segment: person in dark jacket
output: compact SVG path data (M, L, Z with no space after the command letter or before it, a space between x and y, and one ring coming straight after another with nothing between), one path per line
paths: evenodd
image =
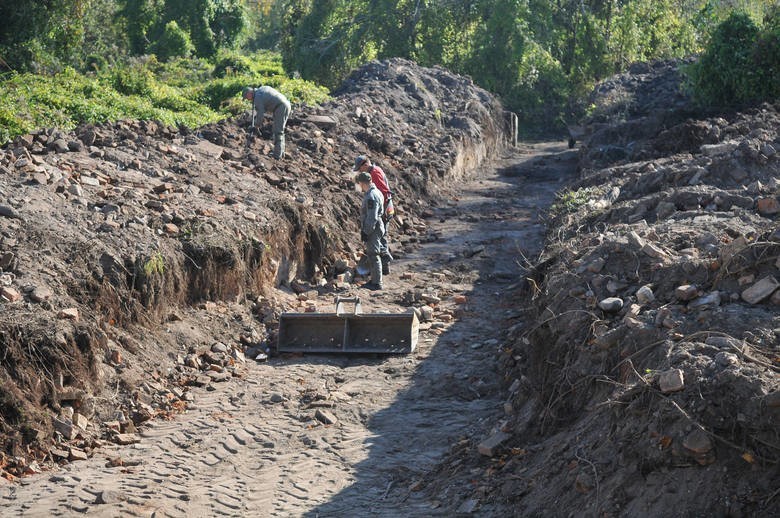
M384 209L384 199L380 191L372 181L370 173L362 172L356 176L356 182L360 187L364 195L360 213L361 240L365 245L365 252L369 265L371 278L369 282L362 287L373 290L382 290L382 282L381 240L385 232L382 216Z
M391 190L386 175L382 169L376 165L372 164L371 160L365 155L360 155L355 160L353 171L366 172L370 174L373 183L383 196L384 202L382 217L385 227L385 233L382 237L381 242L381 254L383 273L385 275L389 274L389 262L393 260L389 250L387 232L389 228L389 220L394 216L394 209Z

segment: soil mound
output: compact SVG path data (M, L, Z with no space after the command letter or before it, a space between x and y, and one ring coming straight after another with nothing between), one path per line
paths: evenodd
M780 213L780 107L772 104L729 116L695 119L678 111L686 105L667 93L675 90L667 64L656 78L619 76L596 89L596 95L613 93L615 85L636 84L635 91L656 92L655 97L616 118L614 113L597 124L580 150L580 177L551 207L548 242L540 261L529 271L527 288L516 296L530 299L530 325L510 328L503 360L507 370L507 416L477 449L470 441L456 448L451 462L441 468L448 473L482 473L475 499L503 504L520 516L775 516L779 513L780 441L776 422L780 413L780 227L777 220Z
M248 116L192 130L167 127L151 121L128 121L79 127L73 133L50 129L19 137L0 152L0 378L0 474L8 478L41 471L43 463L83 458L103 440L126 441L137 426L154 417L167 417L187 406L187 386L202 386L241 375L245 351L260 355L273 340L280 293L293 293L304 311L307 291L336 292L349 290L348 268L356 261L358 196L353 187L351 168L355 155L367 153L388 172L399 209L393 253L399 255L427 238L426 224L418 215L447 193L447 183L470 170L503 146L502 109L497 101L466 78L397 59L370 64L355 72L333 101L319 107L295 106L287 131L288 157L280 162L271 158L270 125L264 124L262 138L248 139Z

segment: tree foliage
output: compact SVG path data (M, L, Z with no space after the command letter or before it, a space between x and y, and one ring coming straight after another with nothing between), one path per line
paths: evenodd
M280 0L276 5L284 5L280 37L285 66L307 77L332 86L337 85L352 68L368 60L393 56L407 57L425 65L440 64L459 72L471 75L477 83L501 95L508 106L518 111L526 124L549 129L554 125L560 126L576 110L578 96L596 81L627 67L630 63L661 58L682 57L701 50L711 30L735 9L746 9L755 14L766 12L774 2L770 0L358 0Z
M338 85L352 69L374 58L407 57L423 65L440 65L470 76L479 84L500 95L508 107L518 112L525 128L558 130L582 108L580 100L593 83L638 61L685 56L702 51L710 40L713 46L703 53L698 86L700 98L743 99L777 97L778 27L759 23L777 4L777 0L36 0L0 0L0 67L16 71L60 72L67 67L97 73L110 64L115 69L135 56L154 54L162 61L190 55L222 64L220 81L242 73L251 65L231 51L242 49L280 48L285 69L333 88ZM738 11L748 16L730 37L719 24ZM704 79L707 66L713 71L727 61L730 65L725 78Z
M714 30L712 37L697 63L689 71L689 77L693 93L700 103L711 106L733 106L765 100L780 99L780 11L776 9L768 14L763 29L745 12L733 13Z

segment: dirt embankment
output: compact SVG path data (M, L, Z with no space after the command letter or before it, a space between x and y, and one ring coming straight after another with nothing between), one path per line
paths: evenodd
M83 458L104 439L121 440L145 420L177 412L186 405L188 385L203 385L240 375L246 347L256 355L272 336L277 311L273 289L302 291L300 311L306 303L305 292L335 293L349 288L342 276L355 259L358 198L349 173L355 154L367 153L383 166L391 179L400 208L394 253L400 255L428 238L422 214L453 181L503 146L502 110L498 102L470 81L437 68L425 69L400 59L366 65L351 76L333 101L321 107L295 106L287 131L288 155L282 162L270 159L269 123L262 138L246 141L248 118L226 121L194 131L165 127L153 122L124 122L79 128L72 133L49 129L20 137L0 151L0 358L0 474L9 478L39 471L43 462ZM161 332L164 321L177 332Z
M454 479L461 475L477 479L481 499L503 504L517 516L776 516L780 511L780 439L777 424L780 413L780 227L777 220L780 213L780 107L767 104L745 112L700 119L691 118L684 96L669 104L680 88L675 66L663 62L643 67L640 77L626 75L611 79L593 98L606 115L589 129L580 151L579 179L552 206L547 246L516 300L529 299L530 324L506 332L507 417L494 432L489 461L470 442L455 448L452 460L440 468ZM613 110L614 92L620 90L623 109Z

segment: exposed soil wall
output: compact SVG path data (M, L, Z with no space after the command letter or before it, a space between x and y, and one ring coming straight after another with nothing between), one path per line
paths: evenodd
M780 507L777 490L780 444L777 423L780 401L778 320L780 267L778 226L780 175L779 107L767 104L748 112L694 120L655 99L654 109L621 120L606 118L583 143L580 154L580 178L552 209L548 244L539 264L529 272L532 324L509 335L512 350L504 359L514 380L511 445L522 450L524 457L512 460L500 493L522 515L717 516L776 515ZM666 92L672 68L666 63L641 81L623 75L610 81L621 83L629 104L644 91Z

